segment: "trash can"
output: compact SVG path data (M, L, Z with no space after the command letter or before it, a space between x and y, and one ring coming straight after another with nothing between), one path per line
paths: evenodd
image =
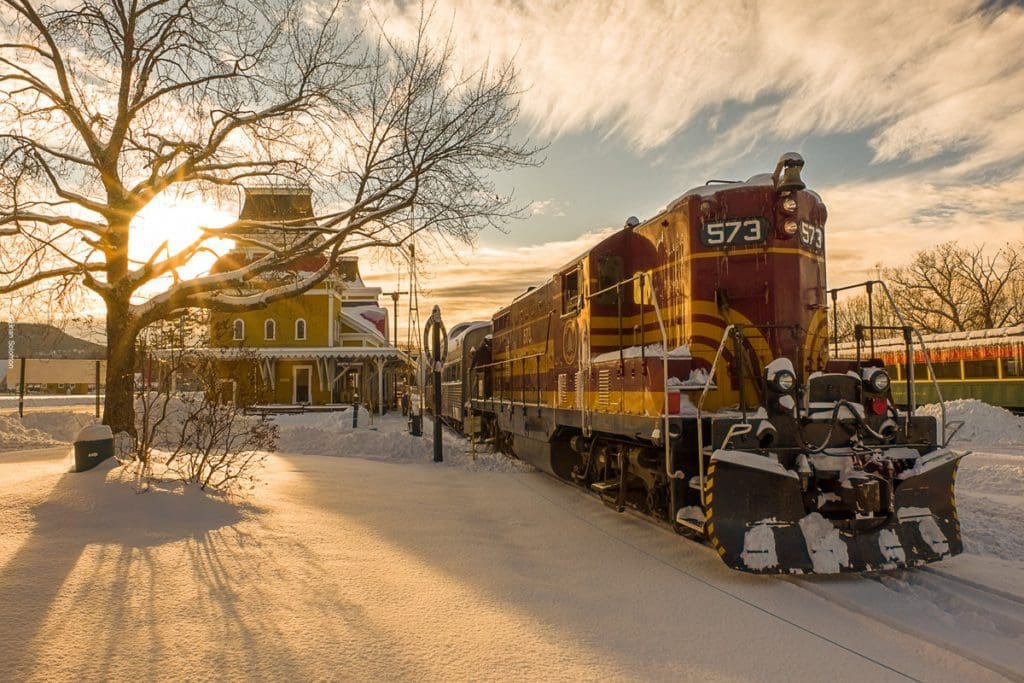
M86 427L79 431L74 442L75 460L75 472L81 472L91 469L107 458L114 455L114 441L112 432L109 426L96 424Z
M422 436L422 415L414 413L409 416L409 431L412 436Z

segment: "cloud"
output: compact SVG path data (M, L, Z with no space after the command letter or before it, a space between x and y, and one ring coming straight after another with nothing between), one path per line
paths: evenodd
M535 200L527 205L526 210L529 216L547 215L557 217L564 217L567 204L552 197L544 200Z
M616 231L610 227L585 233L573 239L526 246L502 245L481 245L477 249L461 254L435 252L427 255L421 269L420 317L423 322L434 304L440 305L443 317L449 327L460 321L489 319L494 312L526 291L528 287L541 285L564 265ZM364 259L361 266L366 284L390 290L400 279L407 283L408 273L399 273L386 263L371 263ZM407 305L403 300L399 315L399 339L405 339Z
M600 129L645 151L659 147L704 117L709 127L726 106L749 110L732 128L727 145L710 135L704 151L726 156L765 135L792 140L806 135L865 131L876 161L929 159L948 151L974 150L985 163L999 163L1019 153L1020 148L1005 143L1004 123L1024 109L1024 10L1016 6L979 11L973 3L805 3L798 0L691 2L543 2L439 0L434 29L447 32L450 17L459 57L468 67L492 59L514 59L526 89L522 102L524 116L545 136ZM393 25L413 23L418 6L393 0L374 3L375 11Z
M945 182L934 174L922 172L891 180L847 183L820 189L829 210L827 241L830 287L863 280L871 276L877 264L896 265L916 252L946 241L981 243L994 246L1024 239L1024 178L1019 176L997 182L971 185Z
M913 253L946 241L983 242L994 247L1012 241L1024 240L1024 228L1019 217L1024 214L1024 178L1019 177L991 183L970 185L949 183L932 173L919 172L894 180L842 183L819 189L828 206L827 238L829 287L850 284L874 277L876 265L895 265ZM420 302L422 321L434 304L439 304L449 327L456 322L490 318L493 313L532 286L541 285L570 260L583 253L618 229L611 227L582 234L574 239L524 246L486 245L460 256L449 251L442 253L435 249L424 264ZM390 289L400 276L387 264L372 265L364 258L365 281ZM406 305L403 301L400 316L400 340L405 338Z

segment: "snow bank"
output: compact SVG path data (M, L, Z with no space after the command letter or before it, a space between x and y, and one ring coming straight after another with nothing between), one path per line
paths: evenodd
M22 424L29 428L37 430L47 435L58 442L72 442L81 428L99 422L92 413L67 411L26 412L22 420Z
M973 453L962 460L958 470L956 485L957 506L966 553L1018 562L1024 561L1024 538L1019 531L1024 524L1024 419L1005 410L974 399L963 399L946 402L947 420L965 422L949 445L955 448L970 449ZM942 418L939 404L921 406L918 413Z
M0 450L7 451L11 450L40 448L48 446L59 445L59 442L40 430L26 427L16 415L12 416L0 416Z
M957 474L956 493L958 510L966 553L1024 562L1024 536L1019 532L1024 525L1024 460L1019 453L992 453L975 450L972 454L962 460Z
M396 414L374 416L372 426L366 409L361 409L357 428L353 429L351 413L347 411L338 413L313 413L275 416L274 420L280 430L278 451L288 453L342 457L354 457L379 461L432 463L433 451L432 424L429 419L424 419L424 436L416 437L408 433L406 418ZM472 455L470 442L445 430L443 434L444 465L475 471L509 472L531 470L530 466L502 454L491 452L488 446L478 444L475 460Z
M29 449L53 446L71 442L82 427L95 423L95 419L91 413L77 412L70 410L57 410L53 411L26 412L23 418L19 418L16 413L0 416L0 450Z
M957 433L951 444L955 447L969 447L1010 445L1020 447L1024 442L1024 417L1019 417L1002 408L993 406L976 399L961 399L945 402L948 422L964 421L964 425ZM918 414L934 416L941 421L941 409L939 404L929 404L918 408Z

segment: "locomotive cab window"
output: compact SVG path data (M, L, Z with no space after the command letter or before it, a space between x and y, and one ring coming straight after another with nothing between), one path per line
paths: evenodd
M580 308L580 270L578 267L561 275L562 294L562 315L569 315L577 312Z
M624 262L622 257L616 254L604 254L597 259L598 283L598 291L608 290L596 297L601 304L615 304L620 294L618 290L612 288L624 279Z

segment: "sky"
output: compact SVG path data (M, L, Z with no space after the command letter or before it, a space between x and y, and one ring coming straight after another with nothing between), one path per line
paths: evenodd
M828 205L827 242L830 287L870 278L876 266L904 263L917 251L948 240L995 245L1024 238L1024 5L1011 2L880 2L864 3L627 1L614 2L438 0L434 29L443 33L451 21L457 59L468 68L485 60L514 59L523 84L521 134L546 147L543 166L508 172L497 181L525 207L525 218L480 235L476 249L447 250L422 268L420 311L438 303L448 321L484 318L635 215L644 220L686 191L711 179L743 179L773 170L780 154L796 150L807 160L802 177ZM372 7L388 30L410 30L419 8L404 3L376 2ZM409 278L389 264L363 259L364 279L389 291Z
M830 287L873 278L877 266L906 263L915 252L948 240L995 245L1024 238L1024 3L1004 0L804 3L793 0L621 0L435 0L431 27L438 41L452 35L456 62L471 73L485 63L515 62L522 88L519 136L543 147L542 164L498 175L498 190L513 193L524 214L503 229L481 232L475 245L444 244L419 267L421 318L437 303L450 326L462 320L483 319L635 216L646 220L686 191L711 179L741 179L772 171L783 152L800 152L806 160L802 178L823 197L829 212L826 233ZM137 220L143 240L133 241L134 257L145 259L168 233L189 241L188 225L229 223L233 213L197 201L156 200ZM418 23L420 4L402 0L353 0L368 20L368 30L409 37ZM370 253L362 258L364 280L387 291L409 289L409 273ZM406 339L404 312L399 319L400 339Z

